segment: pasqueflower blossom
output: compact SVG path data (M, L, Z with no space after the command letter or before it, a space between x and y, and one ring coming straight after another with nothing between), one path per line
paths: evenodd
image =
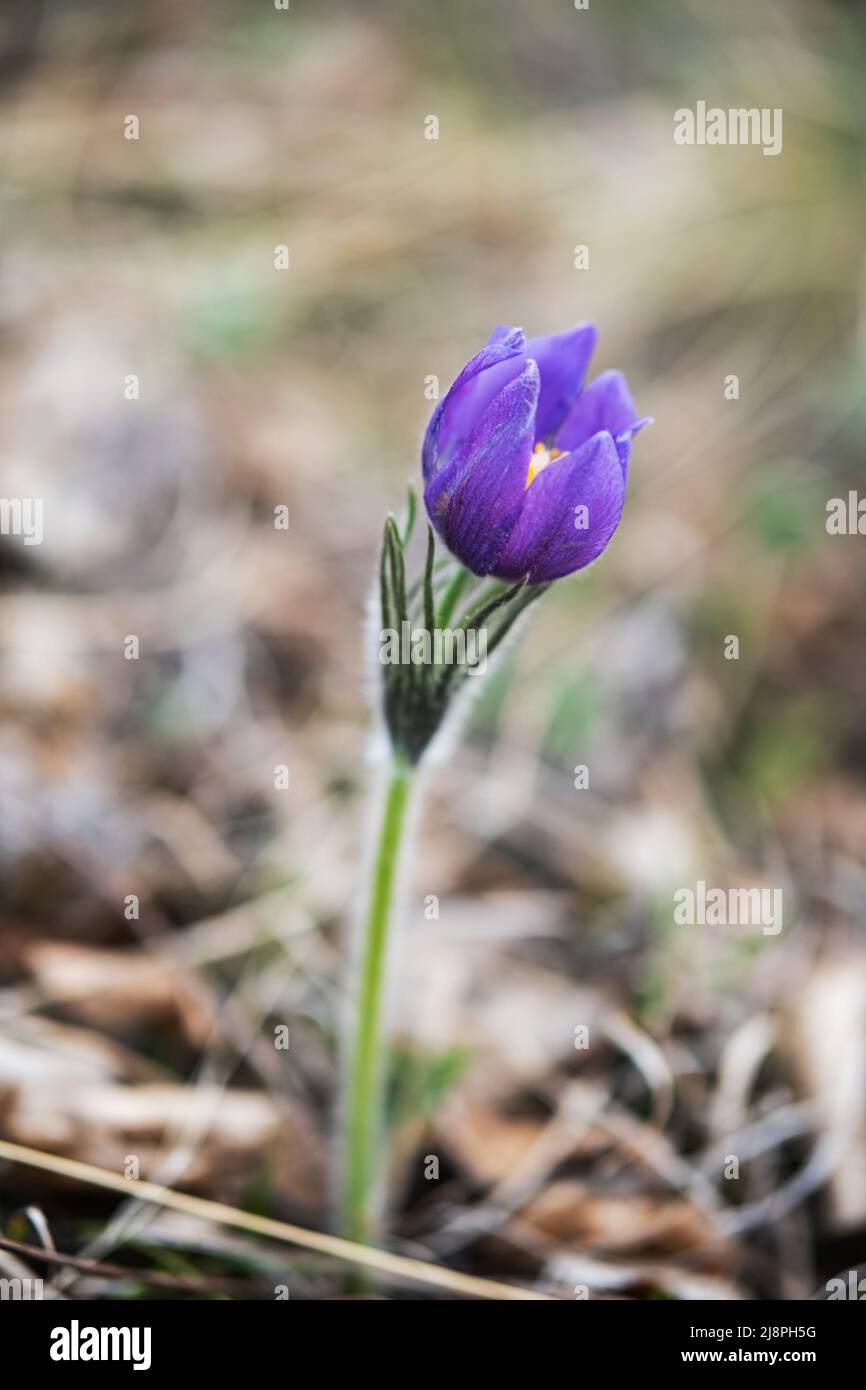
M555 580L591 564L608 545L622 514L632 439L647 420L638 417L625 378L617 371L604 372L584 389L583 381L597 335L591 323L526 342L522 330L501 325L462 370L432 416L423 445L424 498L429 518L423 571L412 580L410 547L417 508L413 488L403 526L390 514L385 523L379 569L380 639L400 633L399 658L381 663L380 706L390 757L352 995L357 1002L346 1048L342 1230L354 1242L369 1241L377 1229L385 1120L386 1032L383 1020L387 947L411 798L429 748L449 720L453 732L470 670L466 663L438 655L434 637L484 637L485 663L511 637L519 620ZM431 656L419 663L401 654L417 636ZM437 554L435 531L459 563ZM500 583L477 584L486 575Z
M521 329L498 326L482 349L463 368L430 419L423 445L424 500L431 522L449 550L474 574L535 585L552 581L587 566L605 550L618 525L624 504L629 456L633 437L648 420L638 417L627 383L619 371L605 371L584 389L583 380L598 335L593 324L585 323L563 332L526 340Z

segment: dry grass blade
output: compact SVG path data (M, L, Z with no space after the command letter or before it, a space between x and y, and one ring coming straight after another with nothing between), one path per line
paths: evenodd
M134 1190L137 1198L310 1250L402 1280L425 1284L461 1296L499 1301L555 1301L550 1295L461 1273L375 1248L362 1246L341 1238L309 1230L274 1219L259 1216L216 1202L180 1193L145 1180L136 1180ZM130 1180L91 1165L0 1140L0 1158L126 1195L130 1195Z

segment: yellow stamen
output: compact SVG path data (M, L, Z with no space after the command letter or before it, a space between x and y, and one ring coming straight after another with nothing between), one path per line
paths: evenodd
M525 486L527 489L536 476L565 452L556 448L548 449L541 443L536 443L530 462Z

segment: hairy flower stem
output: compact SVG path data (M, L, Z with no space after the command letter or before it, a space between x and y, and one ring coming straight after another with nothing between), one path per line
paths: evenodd
M359 1242L369 1242L375 1233L375 1201L384 1127L385 1046L383 1008L388 951L388 933L415 769L396 755L391 765L373 863L370 890L360 949L358 986L346 1060L345 1129L342 1229L346 1238Z

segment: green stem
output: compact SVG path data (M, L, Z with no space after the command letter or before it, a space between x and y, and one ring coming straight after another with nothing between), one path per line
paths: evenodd
M467 585L473 581L473 575L461 565L456 571L445 592L437 618L437 624L440 629L447 628L455 608Z
M374 1233L374 1192L383 1131L384 1047L382 1011L389 923L414 770L406 762L395 760L389 777L373 867L370 895L361 944L359 988L351 1033L352 1047L347 1059L348 1070L343 1188L343 1233L348 1239L367 1243Z

